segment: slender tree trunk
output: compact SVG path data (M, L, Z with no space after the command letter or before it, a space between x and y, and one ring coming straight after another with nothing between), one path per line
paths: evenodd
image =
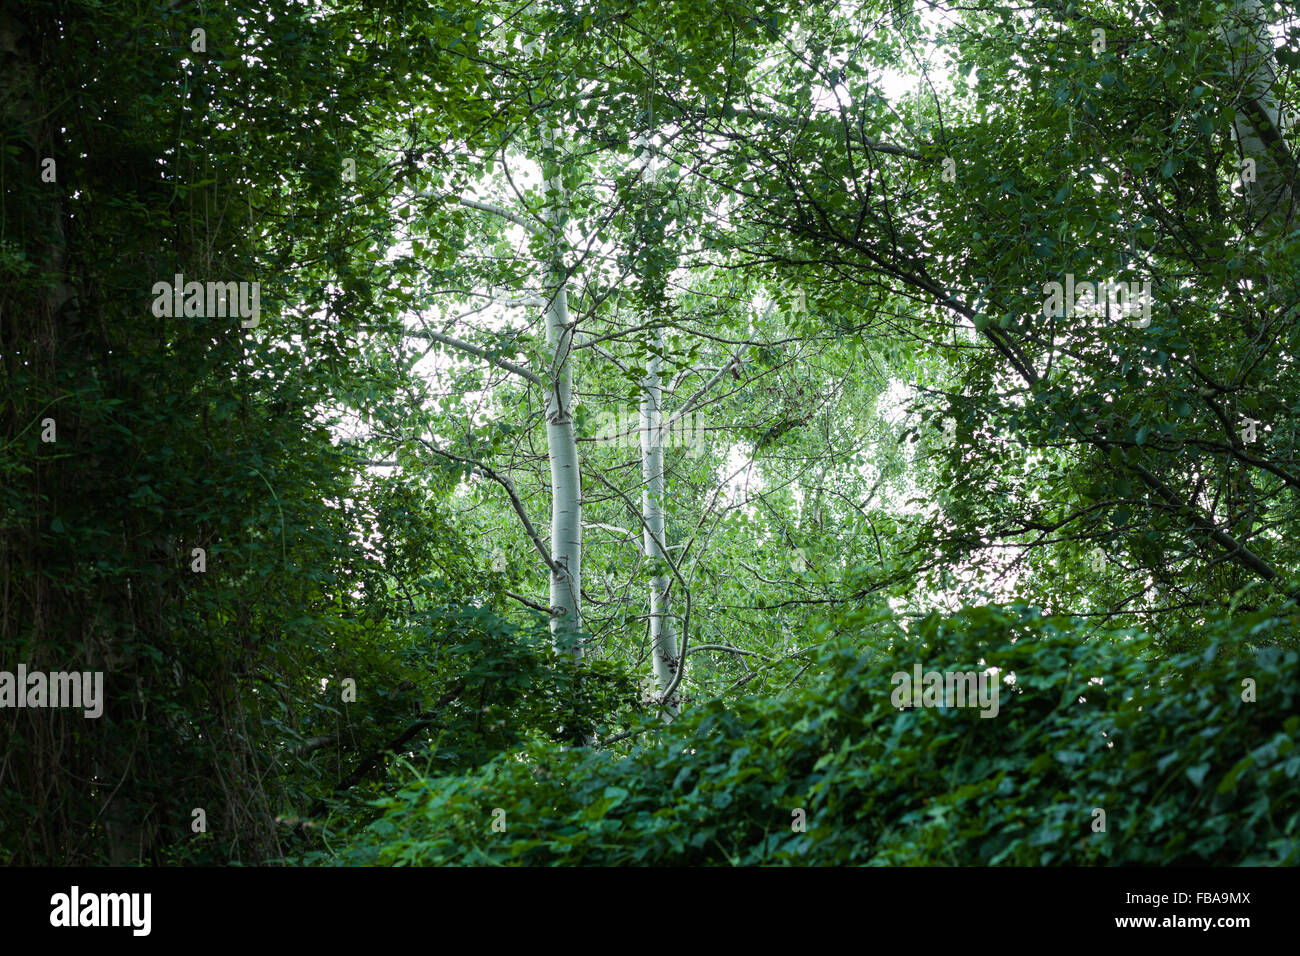
M570 320L567 298L567 277L563 254L565 247L566 197L561 175L560 131L545 121L541 131L546 201L546 217L551 230L547 281L550 295L545 315L549 369L546 414L552 497L551 549L555 566L550 577L551 628L556 648L578 660L583 654L575 636L581 625L582 524L581 519L581 477L573 418L572 360L576 323Z
M664 347L662 331L656 329L655 352L649 356L643 398L640 406L643 489L643 535L645 556L652 561L667 559L661 544L666 544L664 514L664 439L660 356ZM664 718L670 722L680 711L680 691L675 689L670 700L664 701L664 694L673 681L679 663L677 642L671 612L670 575L657 572L652 578L649 597L652 668L658 698L664 702Z

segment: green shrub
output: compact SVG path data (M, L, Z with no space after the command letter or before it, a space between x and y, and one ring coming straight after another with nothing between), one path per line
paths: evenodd
M946 619L931 616L904 633L891 622L848 613L815 653L816 678L782 696L717 702L692 710L664 731L648 723L624 754L537 741L519 753L501 755L467 776L419 777L394 796L378 802L383 814L327 859L332 863L395 865L483 864L580 865L861 864L869 865L1294 864L1300 855L1300 753L1296 752L1297 653L1251 646L1251 621L1204 626L1212 641L1206 652L1160 661L1152 638L1128 631L1086 635L1085 625L1019 608L977 608ZM964 671L996 666L1002 676L997 715L986 719L977 708L895 708L891 676L920 662L923 670ZM1105 831L1094 832L1095 809L1105 810ZM799 808L806 813L806 833L791 825ZM1254 681L1255 702L1243 700L1246 678Z

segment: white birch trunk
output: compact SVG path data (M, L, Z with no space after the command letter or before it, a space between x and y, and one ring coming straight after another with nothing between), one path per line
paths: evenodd
M664 534L664 436L662 408L661 360L658 354L651 354L648 360L643 398L640 406L643 489L644 553L650 561L667 558L661 545L667 543ZM664 694L672 683L679 665L678 648L671 614L670 575L657 573L651 580L649 599L652 668L657 699L664 702L664 719L669 722L680 712L680 683L669 700L664 701ZM659 354L663 351L662 331L656 330L655 348Z
M1273 64L1273 50L1268 21L1257 0L1236 0L1231 11L1225 15L1223 32L1233 55L1233 88L1236 95L1236 112L1231 130L1242 160L1253 160L1253 181L1244 182L1261 228L1280 226L1293 216L1290 167L1293 159L1281 135L1282 121L1279 105L1274 93L1277 79Z
M552 497L551 550L555 566L550 575L551 628L556 649L578 660L583 651L572 635L581 627L581 604L582 540L580 467L573 418L572 364L575 327L569 317L564 259L566 210L567 202L561 176L559 131L546 123L541 130L547 218L551 233L547 280L549 299L545 317L549 366L546 414Z

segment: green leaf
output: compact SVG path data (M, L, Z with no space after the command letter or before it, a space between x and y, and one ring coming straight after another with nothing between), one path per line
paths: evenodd
M1233 789L1238 778L1247 770L1254 765L1254 758L1248 754L1234 765L1217 786L1216 793L1224 794Z

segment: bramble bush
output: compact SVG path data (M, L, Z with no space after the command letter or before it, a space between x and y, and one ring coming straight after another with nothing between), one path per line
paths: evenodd
M538 741L461 776L418 776L395 795L376 802L380 816L331 853L316 854L306 862L387 865L722 865L771 864L836 865L1288 864L1300 859L1300 754L1295 750L1298 659L1295 649L1275 646L1294 624L1250 616L1201 626L1204 650L1167 657L1154 637L1129 631L1097 632L1078 620L1044 617L1029 609L984 607L916 622L908 630L863 610L822 625L812 679L784 694L702 704L665 729L646 722L623 753ZM978 708L897 708L891 702L891 674L923 670L999 670L999 713L982 718ZM796 832L799 809L806 813L806 832Z

